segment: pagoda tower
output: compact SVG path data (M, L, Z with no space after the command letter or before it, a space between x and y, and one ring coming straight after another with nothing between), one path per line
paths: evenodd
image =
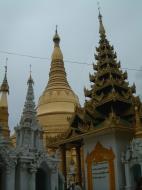
M42 150L43 149L42 144L42 131L40 126L37 120L35 107L34 96L33 86L34 82L30 73L30 76L27 83L28 87L25 104L21 118L20 125L15 128L16 132L16 146L18 150L20 150L24 147L28 148L35 151L35 149L40 150L40 149Z
M76 108L74 115L70 120L71 131L70 134L51 146L58 144L62 149L63 145L68 148L70 144L74 145L77 150L80 141L80 153L78 150L77 160L81 159L82 166L78 165L78 177L80 185L84 185L81 181L86 182L85 187L89 190L97 189L106 190L106 189L113 190L118 190L125 186L125 177L128 177L124 175L124 166L122 162L122 154L126 149L126 148L135 136L140 138L142 135L141 124L142 106L139 98L134 95L135 91L135 83L131 87L127 79L127 72L122 71L120 62L117 60L117 56L113 46L108 41L102 19L101 13L99 11L99 44L96 50L95 58L96 62L93 66L94 73L90 75L91 89L89 90L85 88L84 91L86 99L83 108ZM81 173L83 170L85 174L83 180ZM84 153L81 154L81 149ZM66 177L66 172L63 173Z
M7 96L9 93L9 87L7 79L7 66L5 66L5 74L2 84L0 88L0 119L1 131L3 135L5 138L9 138L10 133L8 125L8 115L9 117L8 110L8 105Z
M15 164L9 176L10 180L9 181L7 190L17 190L15 189L22 190L28 189L30 190L49 189L53 190L58 189L58 172L57 168L58 160L55 154L54 158L49 156L44 148L43 143L43 132L41 128L37 118L34 97L34 91L33 86L34 82L30 72L30 76L27 83L28 86L26 98L20 122L15 128L16 136L16 146L13 150L13 155L15 160Z
M95 60L96 58L96 64L93 64L94 74L90 74L91 90L84 89L86 99L87 98L89 98L89 100L87 99L85 104L85 108L87 112L90 116L94 118L93 123L95 126L98 125L111 115L119 117L124 122L129 124L134 122L134 118L135 112L134 108L133 103L134 98L133 93L135 93L135 84L134 84L130 87L128 82L127 81L127 71L123 72L121 69L121 64L117 60L117 55L115 51L114 52L114 47L110 44L106 37L106 34L104 26L102 20L102 16L99 11L99 32L100 36L99 45L96 49Z
M49 76L49 80L47 85L43 93L39 99L37 110L37 115L44 132L44 139L45 141L47 137L54 137L61 134L67 130L69 126L69 123L67 119L69 117L73 115L76 106L79 106L79 102L78 98L71 88L67 80L67 78L64 66L63 56L62 52L60 48L60 38L57 31L57 27L53 39L54 45L54 49L51 58L51 66Z

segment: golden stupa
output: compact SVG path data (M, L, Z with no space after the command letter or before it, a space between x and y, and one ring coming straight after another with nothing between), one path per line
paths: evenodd
M75 106L79 106L79 101L77 96L73 91L70 86L67 80L66 74L64 66L63 55L60 48L59 44L60 42L60 38L57 32L57 27L56 30L55 34L53 38L54 46L54 48L51 59L51 66L49 76L49 80L47 85L43 93L39 99L38 105L37 108L37 113L38 119L43 129L44 133L44 139L45 143L48 137L54 137L60 134L61 134L67 130L69 126L68 117L71 117L75 110Z

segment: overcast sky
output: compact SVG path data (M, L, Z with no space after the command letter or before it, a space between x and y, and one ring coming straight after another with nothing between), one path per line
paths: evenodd
M32 73L35 83L34 87L36 102L37 103L39 97L42 93L47 83L50 66L50 59L53 48L53 43L52 39L55 31L55 26L58 25L58 32L61 38L61 47L65 60L84 62L91 64L94 60L94 56L95 48L98 44L99 39L98 28L98 17L97 0L23 0L0 0L0 51L5 51L41 57L46 57L49 59L36 59L0 53L0 82L3 80L5 60L8 56L8 79L10 88L9 103L9 123L11 130L19 122L25 99L27 87L27 81L29 74L29 65L32 64ZM119 60L121 61L122 68L142 69L142 0L100 0L102 16L105 28L107 33L107 37L111 44L113 44ZM72 88L78 96L82 105L84 101L84 95L83 90L84 86L89 87L89 72L93 71L92 66L73 63L65 62L65 66L69 82ZM142 71L128 70L128 79L131 85L135 81L137 88L137 94L142 94Z

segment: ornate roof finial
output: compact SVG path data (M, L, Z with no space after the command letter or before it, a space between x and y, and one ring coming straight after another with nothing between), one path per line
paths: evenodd
M30 76L31 74L32 70L31 72L31 67L32 67L30 63Z
M6 56L6 58L5 71L5 75L4 80L8 81L7 80L7 68L8 58Z
M100 11L101 9L100 4L101 3L97 2L99 14L98 17L100 25L99 30L100 35L105 36L105 31L102 20L102 16Z
M56 29L55 32L57 35L58 31L57 33L58 25L56 25Z
M53 40L55 44L55 46L59 46L60 41L60 37L59 37L57 29L58 27L56 24L55 34L53 38Z
M6 67L8 62L8 57L6 57Z
M100 2L98 0L97 4L99 13L99 16L101 16L100 11L101 7L100 6Z
M30 63L30 74L27 84L30 84L28 83L34 84L34 82L31 75L32 71L31 67L32 67Z

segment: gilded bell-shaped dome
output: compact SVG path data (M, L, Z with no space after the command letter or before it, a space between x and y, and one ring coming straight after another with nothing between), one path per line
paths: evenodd
M54 48L51 59L51 66L49 74L49 80L47 85L43 93L39 99L37 110L37 113L39 121L43 128L45 132L48 136L54 136L63 132L68 129L69 125L67 118L71 116L74 112L76 106L79 106L79 101L77 96L73 91L69 85L69 84L67 80L66 74L64 66L63 55L60 48L59 44L60 42L60 38L58 34L56 28L56 30L55 34L53 38L54 44Z

